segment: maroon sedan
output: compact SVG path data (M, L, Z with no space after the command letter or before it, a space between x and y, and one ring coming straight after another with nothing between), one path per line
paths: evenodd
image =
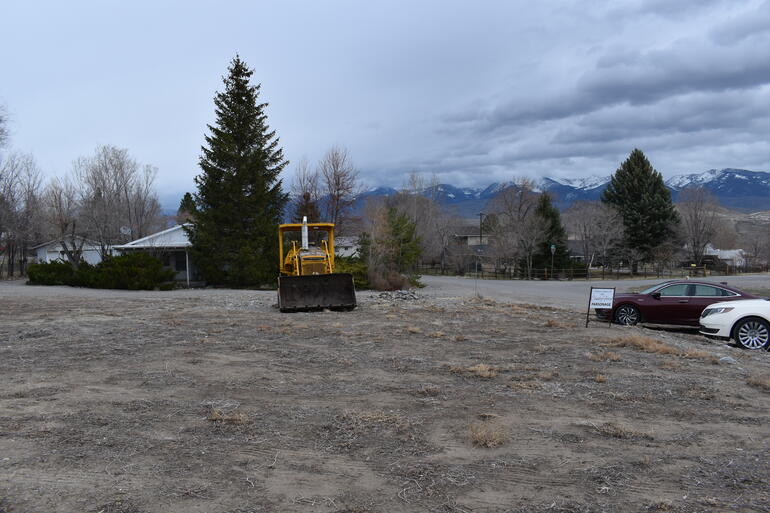
M743 299L757 299L758 297L728 286L723 282L718 284L686 280L671 281L655 285L635 294L615 294L612 309L596 309L597 317L607 320L613 319L617 324L634 325L639 322L698 326L700 316L705 307L713 303Z

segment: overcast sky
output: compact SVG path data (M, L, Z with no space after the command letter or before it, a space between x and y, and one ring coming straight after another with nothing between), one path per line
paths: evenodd
M347 146L366 186L402 186L411 170L437 175L442 182L478 187L519 176L579 177L611 174L634 147L641 148L664 177L725 167L770 171L770 2L729 0L571 1L277 1L211 2L74 1L5 1L0 8L0 102L10 116L10 144L14 150L32 152L46 175L67 173L75 157L92 153L98 144L126 147L138 161L159 167L158 186L163 197L191 190L206 126L213 121L213 99L231 58L237 53L254 69L254 79L261 84L270 126L276 130L290 164L283 180L290 185L295 164L303 157L315 163L331 144Z

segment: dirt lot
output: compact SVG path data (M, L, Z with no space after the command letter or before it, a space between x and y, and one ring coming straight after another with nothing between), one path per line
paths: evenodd
M244 513L268 511L341 512L471 511L476 512L631 512L770 511L770 423L770 352L746 352L684 331L583 325L580 312L468 298L438 297L425 290L419 300L396 300L363 294L357 311L281 314L272 308L273 294L242 291L197 291L156 294L82 291L0 284L0 512L87 512L116 513L179 512Z

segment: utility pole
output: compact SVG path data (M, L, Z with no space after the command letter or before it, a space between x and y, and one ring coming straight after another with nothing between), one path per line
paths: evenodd
M486 215L482 212L481 212L477 215L479 215L479 246L478 250L479 258L479 265L480 263L482 250L483 238L483 216ZM479 271L479 269L476 270Z

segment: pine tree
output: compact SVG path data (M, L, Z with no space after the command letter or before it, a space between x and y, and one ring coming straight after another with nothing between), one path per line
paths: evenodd
M551 197L548 193L544 193L539 196L537 205L534 214L544 220L545 233L542 242L540 243L537 251L533 257L533 268L538 269L548 269L550 277L552 262L554 269L563 269L569 266L570 262L568 251L566 244L567 237L565 229L562 224L559 210L553 205ZM551 245L555 246L555 250L552 256L551 249Z
M266 103L258 103L260 85L250 85L250 79L253 73L237 55L232 61L224 78L224 91L217 93L214 100L216 117L215 125L208 125L209 132L199 162L202 172L195 179L198 190L194 195L195 215L188 233L192 244L191 253L193 261L208 283L235 286L260 286L274 282L277 275L277 229L288 197L283 192L279 174L288 163L284 158L275 133L269 129L265 112Z
M642 255L643 259L650 259L654 248L672 239L679 221L679 217L672 202L670 192L666 187L660 174L652 166L641 150L635 148L616 171L602 197L603 202L616 208L621 216L624 228L624 245Z
M390 207L387 212L387 224L390 237L387 243L391 249L390 255L391 257L390 268L401 273L413 273L421 255L421 239L416 233L416 224L404 213L395 208Z
M195 201L191 193L187 192L183 197L178 208L176 216L176 220L178 224L188 223L193 217L195 213L196 209Z

